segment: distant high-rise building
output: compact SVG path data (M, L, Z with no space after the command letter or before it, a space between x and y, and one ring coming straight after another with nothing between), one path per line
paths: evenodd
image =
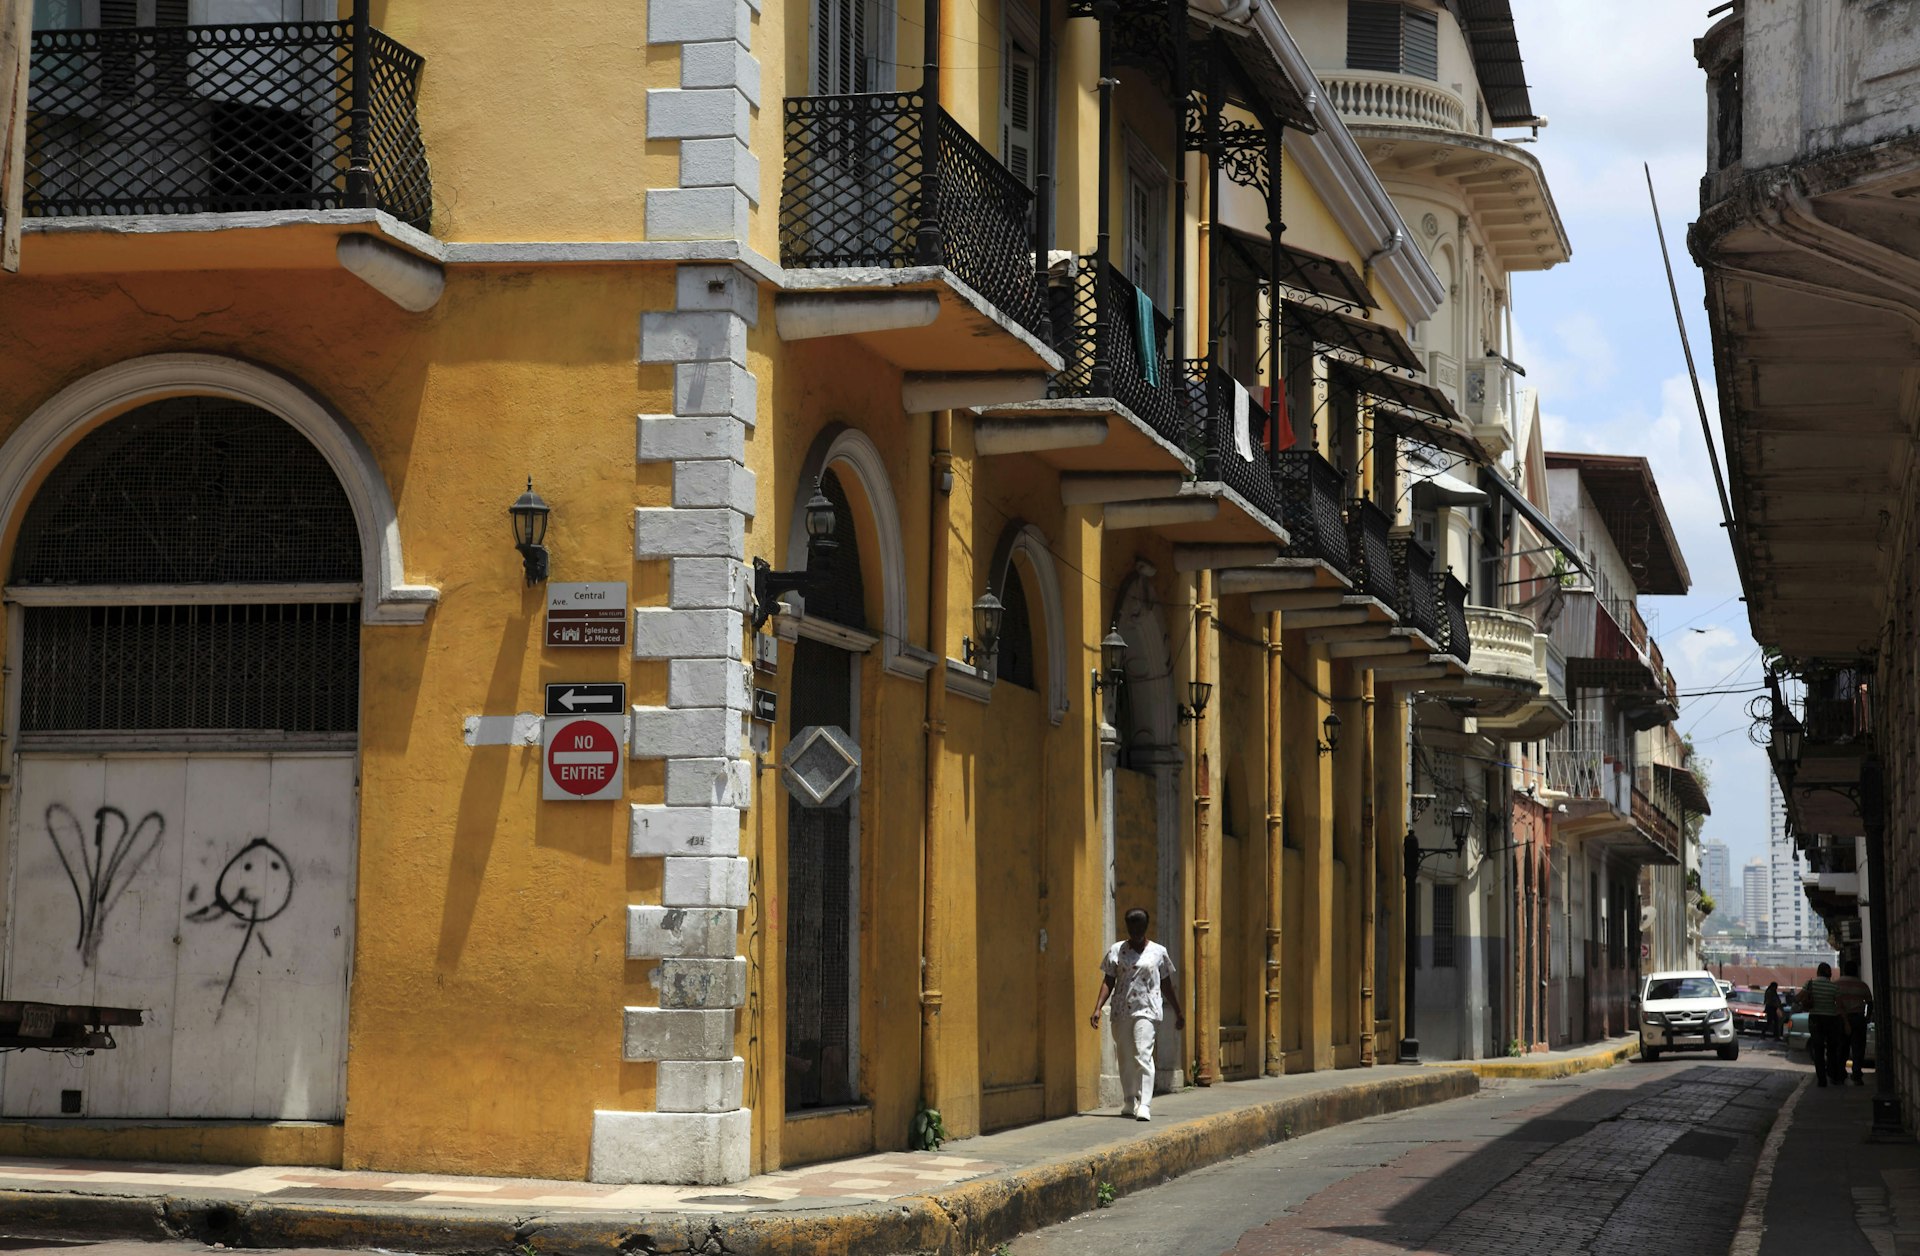
M1715 839L1703 839L1700 844L1700 870L1703 893L1714 900L1717 907L1730 907L1730 852L1725 842Z
M1765 938L1770 930L1770 880L1768 863L1756 858L1743 868L1743 908L1740 919L1751 935Z
M1811 911L1803 885L1805 866L1800 851L1788 831L1783 793L1772 774L1768 774L1769 805L1770 937L1774 942L1795 947L1813 945L1815 931L1811 925ZM1824 930L1819 940L1824 944Z

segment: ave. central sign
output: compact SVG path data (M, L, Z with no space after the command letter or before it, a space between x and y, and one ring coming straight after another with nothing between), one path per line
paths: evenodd
M627 642L627 584L619 582L576 583L555 582L549 584L545 643L549 646L569 647L624 646Z

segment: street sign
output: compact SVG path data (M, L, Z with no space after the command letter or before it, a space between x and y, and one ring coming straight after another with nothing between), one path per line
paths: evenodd
M777 691L756 687L753 691L752 719L770 723L777 720Z
M579 801L620 800L624 794L623 768L625 756L623 745L624 717L549 717L545 722L543 741L544 774L543 801Z
M626 687L624 683L569 682L545 685L545 715L549 717L583 715L625 715Z
M627 585L620 582L576 583L557 582L548 584L546 645L567 647L624 646L627 642Z

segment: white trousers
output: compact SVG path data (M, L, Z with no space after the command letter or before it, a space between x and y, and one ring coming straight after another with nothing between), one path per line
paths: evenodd
M1111 1014L1110 1019L1114 1039L1120 1081L1122 1112L1142 1116L1149 1116L1155 1076L1155 1051L1158 1022L1149 1018Z

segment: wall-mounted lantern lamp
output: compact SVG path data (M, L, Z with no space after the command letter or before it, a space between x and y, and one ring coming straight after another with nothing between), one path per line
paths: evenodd
M1197 721L1204 713L1208 705L1213 687L1212 683L1195 680L1189 682L1189 704L1181 706L1178 718L1183 722Z
M989 591L980 597L973 605L973 635L963 637L963 659L970 666L983 671L993 670L1004 619L1004 605Z
M1317 743L1318 751L1322 757L1337 751L1341 721L1337 714L1330 712L1322 722L1325 740Z
M527 586L545 581L549 576L550 562L549 553L544 545L551 509L539 495L533 492L530 476L526 490L509 508L517 549L523 558Z
M1449 814L1449 822L1456 855L1463 854L1473 819L1473 810L1463 803L1456 806Z
M752 613L752 628L756 633L772 615L779 596L785 592L803 591L812 573L807 569L792 571L776 571L762 558L753 559L754 577L754 605ZM820 481L816 480L813 493L804 508L804 520L807 537L807 556L809 567L821 556L837 547L832 537L837 525L836 511L832 503L824 494Z
M1101 642L1101 667L1093 672L1092 683L1096 693L1118 687L1125 682L1125 655L1128 643L1119 635L1116 624Z
M1779 756L1778 771L1787 787L1791 788L1799 766L1804 742L1804 725L1783 708L1775 708L1780 712L1775 718L1773 733Z

